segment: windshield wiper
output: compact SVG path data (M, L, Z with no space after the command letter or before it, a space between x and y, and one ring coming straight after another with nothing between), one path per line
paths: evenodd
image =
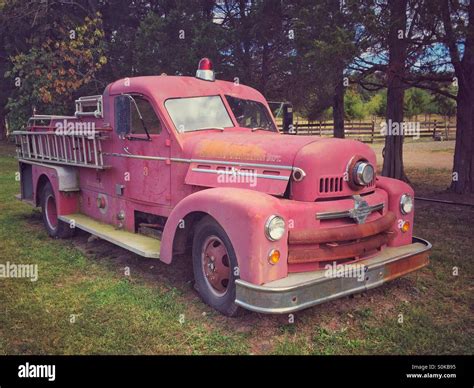
M261 127L255 127L250 130L253 132L258 130L262 130L266 131L270 130L269 128Z

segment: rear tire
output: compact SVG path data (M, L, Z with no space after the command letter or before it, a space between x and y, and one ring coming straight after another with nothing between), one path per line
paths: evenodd
M239 278L235 274L235 270L238 266L236 256L230 240L224 230L213 218L206 216L198 223L194 236L192 250L194 276L195 280L195 286L204 302L225 315L231 317L237 316L243 310L235 304L236 292L235 280Z
M47 182L44 187L42 191L41 198L41 203L42 215L43 223L47 231L48 235L54 238L69 238L73 236L76 228L71 228L69 224L65 222L58 219L58 212L57 203L54 192L50 182Z

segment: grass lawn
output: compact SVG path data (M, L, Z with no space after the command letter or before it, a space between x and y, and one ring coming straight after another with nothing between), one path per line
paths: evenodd
M19 190L19 183L14 179L18 164L12 156L12 148L2 144L0 151L0 262L38 264L39 278L35 283L25 279L0 279L0 354L415 354L473 354L472 296L474 212L472 208L417 202L415 233L434 244L429 267L369 292L328 303L295 314L295 323L289 323L288 316L270 316L251 313L232 319L221 316L200 301L192 286L192 274L189 258L183 257L170 266L148 259L144 259L104 242L88 238L87 234L81 233L72 240L54 240L48 237L42 226L40 212L12 198ZM449 181L450 170L408 170L416 189L425 196L440 194ZM453 276L453 266L458 268L458 276Z

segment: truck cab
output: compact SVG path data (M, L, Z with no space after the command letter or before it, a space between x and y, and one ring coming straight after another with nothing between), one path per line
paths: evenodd
M42 208L44 224L50 236L58 238L70 237L79 228L142 256L170 263L181 254L191 254L196 288L204 301L225 315L235 316L241 308L264 313L289 313L349 294L369 289L427 265L430 243L413 236L414 192L407 183L376 175L376 156L369 146L357 141L281 134L267 102L257 90L238 83L215 80L211 61L202 59L195 77L161 75L121 79L107 86L102 95L83 97L76 101L76 113L71 116L34 115L24 130L15 132L21 180L21 200Z

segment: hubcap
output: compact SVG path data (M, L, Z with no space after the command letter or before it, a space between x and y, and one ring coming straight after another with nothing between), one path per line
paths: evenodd
M46 211L46 219L51 229L55 230L56 229L58 225L58 221L57 210L54 196L53 195L49 195L46 200L45 213Z
M215 236L210 236L204 241L202 252L202 267L205 278L210 290L217 296L223 296L227 291L231 273L229 258L227 250L222 240Z

